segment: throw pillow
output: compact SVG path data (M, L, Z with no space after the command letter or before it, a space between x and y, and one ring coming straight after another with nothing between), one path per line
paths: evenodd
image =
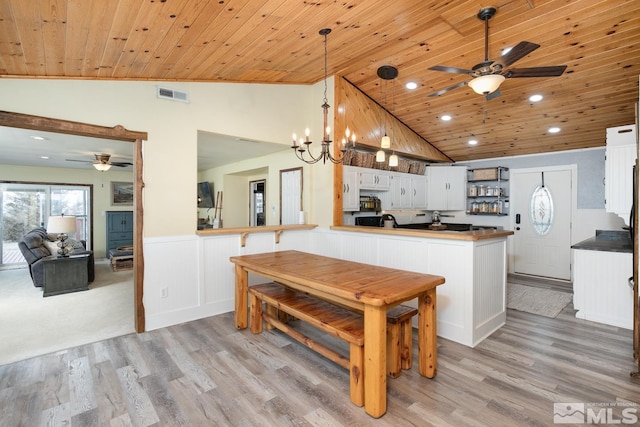
M45 239L44 244L52 255L57 255L58 253L58 249L57 242L53 242L46 240Z
M73 239L67 239L68 246L74 249L84 249L84 245L80 241Z

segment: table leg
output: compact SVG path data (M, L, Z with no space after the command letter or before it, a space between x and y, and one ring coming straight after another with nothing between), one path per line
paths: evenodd
M235 320L236 328L241 329L247 328L248 324L248 312L247 308L248 304L248 271L238 265L235 265Z
M437 367L437 341L436 326L437 322L436 313L436 289L434 288L419 296L418 331L419 361L419 371L421 375L431 379L436 375Z
M386 307L375 307L365 305L364 312L365 338L365 346L364 350L365 362L364 370L365 402L365 411L374 418L378 418L386 413L386 394L387 388L386 381L387 377L386 370Z

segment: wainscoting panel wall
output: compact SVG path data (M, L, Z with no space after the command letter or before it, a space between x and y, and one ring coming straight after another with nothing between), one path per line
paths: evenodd
M234 311L234 267L229 261L230 256L293 249L360 262L444 276L446 281L437 291L438 335L471 347L503 324L506 317L504 306L504 291L506 284L506 272L505 263L492 269L486 267L487 259L497 255L504 257L505 240L476 242L418 238L392 235L378 235L374 238L366 234L317 228L312 230L283 231L277 244L274 232L252 233L246 238L246 245L242 248L240 234L205 236L186 236L179 238L145 240L146 275L144 299L149 330L228 312ZM264 282L263 278L250 275L250 284ZM416 300L407 303L416 305Z

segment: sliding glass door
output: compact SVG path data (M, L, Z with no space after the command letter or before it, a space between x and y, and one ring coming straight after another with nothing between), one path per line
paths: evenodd
M20 183L0 183L0 243L0 267L25 263L25 260L18 248L17 242L29 231L38 227L46 227L48 216L63 214L76 217L77 233L68 237L87 241L87 248L91 248L90 234L91 202L91 186L65 185L51 185Z

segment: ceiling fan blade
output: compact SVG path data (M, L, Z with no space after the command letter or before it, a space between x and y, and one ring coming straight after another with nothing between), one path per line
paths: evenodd
M129 162L111 162L112 167L113 166L122 167L133 166L133 163Z
M430 67L429 70L439 71L451 73L464 74L471 74L474 72L473 71L465 69L460 69L462 68L443 66L438 65L436 66Z
M513 78L536 77L551 77L560 76L563 74L567 67L565 64L560 66L533 67L529 68L516 68L508 70L504 75L507 78Z
M441 95L447 92L458 88L467 85L467 84L466 80L462 82L458 83L457 84L444 89L438 91L428 95L428 97L433 97Z
M488 101L496 98L502 95L500 89L498 89L486 95L485 96L486 101Z
M506 67L514 63L540 47L540 45L526 41L522 41L515 46L506 54L495 60L504 66L502 67Z

